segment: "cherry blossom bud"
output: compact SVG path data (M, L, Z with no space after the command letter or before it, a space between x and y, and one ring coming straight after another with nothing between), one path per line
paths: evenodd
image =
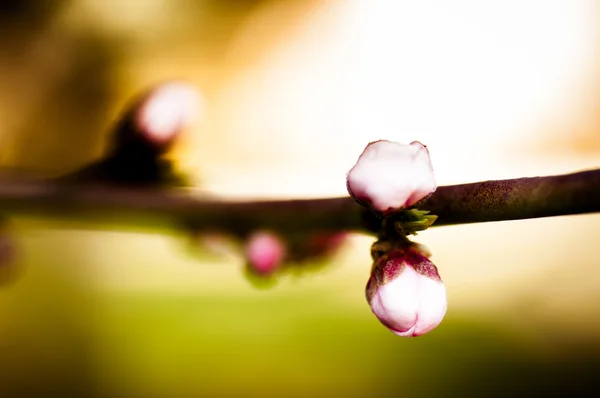
M200 107L200 97L198 92L191 86L187 84L178 82L173 82L157 86L140 105L136 112L135 118L135 122L139 130L142 131L147 139L157 145L165 145L173 140L178 133L182 129L188 124Z
M429 332L439 325L445 315L447 306L446 291L435 265L421 252L417 246L394 250L379 258L374 265L366 290L366 296L372 311L383 324L396 334L405 337L416 337Z
M383 213L409 208L435 191L437 187L428 151L424 145L417 141L405 145L385 140L369 143L360 156L356 164L349 172L347 178L347 187L350 194L357 202L361 204Z
M269 275L274 273L282 265L286 250L284 242L276 235L272 233L264 231L259 231L252 234L247 240L245 254L249 269L256 274L263 275Z

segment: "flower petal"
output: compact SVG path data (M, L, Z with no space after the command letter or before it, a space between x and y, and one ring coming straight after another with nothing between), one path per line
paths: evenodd
M418 292L419 307L418 312L419 316L414 333L415 336L422 335L432 330L440 324L444 317L446 312L447 306L446 290L444 284L429 278L422 276L419 281Z
M416 325L418 317L419 303L418 288L420 276L410 267L405 267L402 273L394 280L378 288L371 301L371 309L381 322L395 333L399 334L407 332Z

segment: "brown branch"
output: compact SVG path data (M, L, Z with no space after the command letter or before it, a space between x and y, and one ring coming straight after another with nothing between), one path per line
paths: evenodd
M356 231L376 233L381 229L381 218L356 204L350 197L299 200L240 201L195 194L172 185L184 181L163 156L178 138L194 107L195 89L183 82L166 82L156 86L133 101L116 124L111 148L103 159L56 180L35 179L14 175L0 175L0 213L34 215L89 223L110 228L181 227L196 230L219 230L239 235L261 228L290 233L317 231ZM440 187L431 197L416 205L438 216L434 226L543 217L600 211L600 169L566 175L493 181Z
M434 225L446 225L536 218L596 212L600 211L600 169L563 175L490 181L441 187L426 201L420 207L440 216Z
M179 188L125 188L121 186L77 181L26 179L20 177L0 176L0 211L6 215L34 215L94 224L99 227L132 229L185 227L195 230L219 230L236 234L244 234L254 229L263 228L284 232L339 231L377 232L380 220L347 197L321 199L238 201L198 194ZM600 211L600 169L565 175L492 181L439 187L435 193L417 206L439 216L434 226L555 216L595 212Z

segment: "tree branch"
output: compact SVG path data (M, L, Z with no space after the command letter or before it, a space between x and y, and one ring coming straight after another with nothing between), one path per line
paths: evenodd
M481 222L500 221L535 218L587 213L600 211L600 169L563 175L490 181L441 187L419 207L428 210L439 217L434 226Z
M149 228L186 228L193 231L217 230L243 236L256 229L270 229L285 233L352 231L379 233L383 219L357 204L349 197L301 200L237 201L205 195L194 194L186 189L172 187L185 180L163 156L181 135L182 128L190 120L197 101L197 93L193 87L182 82L164 82L137 97L119 119L114 129L111 148L102 159L58 179L49 180L13 175L0 175L0 211L6 215L16 214L41 216L86 223L86 228L92 223L97 227L138 229ZM566 175L494 181L439 187L433 195L416 206L422 210L429 210L438 217L433 226L554 216L600 211L600 169Z
M297 200L236 201L205 195L194 194L184 188L127 188L117 185L76 181L29 179L21 177L0 176L0 208L4 215L33 215L89 223L99 227L135 229L146 228L188 228L195 231L216 230L242 235L256 229L262 228L285 232L334 231L344 230L372 233L379 231L380 219L357 204L349 197ZM440 187L431 197L418 204L419 209L429 210L439 217L433 226L533 218L596 212L600 211L600 169L564 175L491 181Z

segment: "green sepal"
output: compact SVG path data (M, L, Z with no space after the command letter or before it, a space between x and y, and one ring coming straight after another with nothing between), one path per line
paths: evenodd
M394 217L394 226L397 232L404 235L416 235L418 231L422 231L427 229L434 223L437 218L437 215L429 215L430 211L413 208L413 209L404 210Z

